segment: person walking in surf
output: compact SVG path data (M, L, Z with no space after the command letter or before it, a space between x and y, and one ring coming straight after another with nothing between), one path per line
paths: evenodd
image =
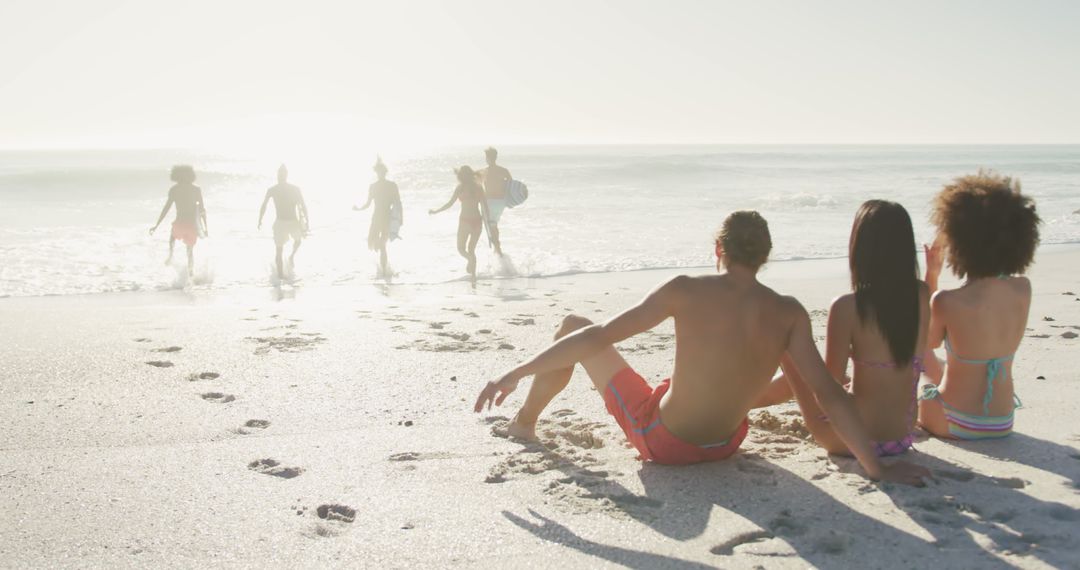
M193 184L196 178L194 168L189 165L176 165L171 168L170 178L175 184L169 190L167 200L156 223L149 231L150 235L154 233L166 216L172 206L176 205L176 217L172 225L169 240L169 253L165 265L171 264L176 240L181 240L187 248L187 269L189 278L194 276L194 248L200 234L204 237L208 236L206 212L201 189ZM200 220L202 225L201 233L199 226Z

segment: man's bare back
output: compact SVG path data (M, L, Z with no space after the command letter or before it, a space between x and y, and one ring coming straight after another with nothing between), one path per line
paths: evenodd
M267 196L273 200L275 206L276 220L297 220L299 207L302 201L302 195L299 188L291 184L285 183L280 183L268 189Z
M499 199L505 197L506 193L506 189L511 179L510 173L507 169L497 165L492 165L480 170L481 178L485 195L489 198Z
M671 432L689 442L703 444L721 440L733 433L771 380L787 348L787 341L802 308L794 299L782 296L756 281L741 282L729 274L693 277L681 276L666 284L672 305L677 347L670 388L660 403L661 420Z

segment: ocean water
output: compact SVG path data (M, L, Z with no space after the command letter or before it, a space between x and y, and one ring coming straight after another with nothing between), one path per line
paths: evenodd
M1044 221L1043 244L1080 242L1080 162L1080 146L539 146L500 148L500 163L531 188L528 203L505 212L500 226L507 258L496 258L483 237L478 250L480 279L556 276L583 272L617 272L656 268L699 267L714 265L712 235L726 214L737 209L758 209L769 221L774 243L773 260L844 256L853 214L864 199L885 198L902 202L912 215L920 242L931 239L927 208L934 193L953 177L987 167L1022 179L1024 191L1034 197ZM0 296L59 295L186 288L182 243L173 266L164 265L171 213L154 237L148 235L169 189L168 170L173 163L193 163L208 206L210 236L197 245L195 286L211 289L273 285L272 205L261 232L256 230L258 209L266 189L273 184L278 162L261 157L173 150L97 151L0 151ZM377 281L377 256L365 247L370 213L351 210L365 199L375 156L314 154L287 159L291 181L303 189L310 212L312 233L298 253L294 276L304 285L361 285ZM426 211L447 201L456 183L451 168L464 164L483 167L481 148L456 148L383 156L400 188L405 211L402 239L391 244L390 257L394 283L436 283L464 279L464 261L455 250L457 208L432 217Z

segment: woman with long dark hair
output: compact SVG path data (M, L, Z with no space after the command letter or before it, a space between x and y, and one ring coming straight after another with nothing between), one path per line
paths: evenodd
M894 202L871 200L863 204L856 215L849 243L849 263L852 292L835 299L829 312L825 359L827 368L838 381L845 380L849 358L852 363L851 381L846 386L879 455L896 455L910 449L917 414L916 389L922 369L921 357L926 348L929 317L929 292L926 284L919 280L916 248L911 220L903 206ZM766 405L788 400L792 390L803 412L808 429L819 444L833 454L850 455L850 451L834 431L808 386L795 374L777 378L761 402Z

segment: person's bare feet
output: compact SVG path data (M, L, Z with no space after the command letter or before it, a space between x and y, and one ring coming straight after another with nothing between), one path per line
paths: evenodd
M535 430L535 424L528 424L520 423L516 417L504 425L493 427L492 432L496 435L502 437L530 442L538 442L539 440Z

